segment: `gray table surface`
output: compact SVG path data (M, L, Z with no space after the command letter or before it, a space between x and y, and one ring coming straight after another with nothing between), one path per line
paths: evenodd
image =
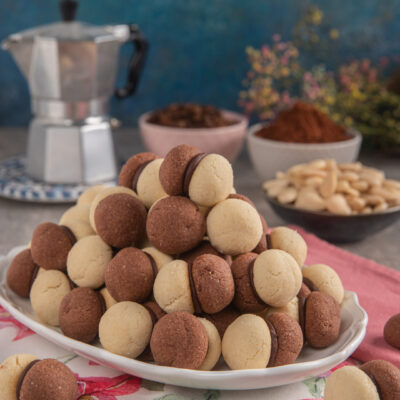
M31 233L37 224L46 221L57 222L64 211L72 205L64 204L54 205L22 202L0 199L0 254L6 254L12 247L30 242ZM393 268L400 270L400 221L397 222L379 233L369 237L362 242L340 245L340 247ZM283 225L284 221L274 213L264 199L261 184L252 167L245 148L233 166L235 174L235 186L238 192L246 195L251 198L270 226ZM16 128L0 128L0 159L24 153L26 142L26 129ZM144 150L139 138L138 131L134 128L123 128L114 133L117 156L120 161L125 160L134 154ZM400 158L391 158L380 155L362 154L361 159L364 163L384 170L388 177L400 180Z

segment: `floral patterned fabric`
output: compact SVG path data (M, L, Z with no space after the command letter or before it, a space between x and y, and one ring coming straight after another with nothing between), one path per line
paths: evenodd
M147 380L125 374L115 370L103 367L93 362L80 357L57 346L39 336L13 318L4 308L0 307L0 362L11 355L19 353L29 353L34 354L41 358L54 358L66 364L76 375L79 385L79 399L92 400L129 400L133 399L158 400L212 400L243 399L243 392L248 400L264 399L285 400L295 400L322 399L326 378L331 371L323 375L308 379L302 382L275 388L246 391L234 391L200 390L177 387ZM355 364L353 360L349 359L345 364Z

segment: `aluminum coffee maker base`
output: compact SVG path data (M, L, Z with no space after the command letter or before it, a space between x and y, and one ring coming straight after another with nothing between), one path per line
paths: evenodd
M76 183L93 184L113 180L117 174L111 128L108 120L95 121L78 125L60 125L38 119L34 119L30 124L27 154L27 171L30 176L38 180L50 183Z

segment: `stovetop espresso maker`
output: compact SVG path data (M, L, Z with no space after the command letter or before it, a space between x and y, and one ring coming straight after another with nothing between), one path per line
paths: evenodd
M126 98L134 93L143 67L148 46L147 42L136 25L95 26L74 21L77 5L77 1L65 0L59 3L63 21L23 31L12 35L2 42L3 47L11 52L29 84L31 95L31 106L34 117L30 124L27 151L27 171L30 176L41 181L56 183L83 183L90 184L114 179L117 172L109 116L109 98L114 94L119 98ZM128 81L125 87L115 90L114 86L118 63L119 48L124 43L130 41L135 45L135 52L129 64Z

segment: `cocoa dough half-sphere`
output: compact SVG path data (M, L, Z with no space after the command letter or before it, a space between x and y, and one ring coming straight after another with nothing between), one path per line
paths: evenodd
M49 270L53 269L60 270L66 270L67 257L70 250L75 242L75 238L71 231L67 228L50 222L46 222L37 226L33 233L31 244L31 250L32 258L35 264L44 269Z
M136 248L132 247L128 247L120 250L108 264L105 271L105 280L106 286L110 294L117 302L126 301L131 301L141 303L145 301L151 294L157 268L152 262L151 256Z
M390 318L385 325L384 330L384 338L387 343L396 348L400 349L400 314L397 314Z
M78 393L78 387L76 379L74 375L69 368L62 363L54 359L45 359L37 362L33 361L22 380L19 392L19 400L76 400Z
M146 217L147 213L145 208L141 201L128 194L120 193L108 196L102 200L100 202L95 209L94 214L94 219L97 232L100 237L108 244L113 247L122 248L140 244L145 235Z
M172 196L161 199L155 203L149 212L146 225L147 235L151 243L158 249L167 254L179 254L191 250L201 242L206 231L206 225L204 216L200 212L198 207L190 200L184 197L178 196Z
M205 328L198 318L184 311L178 311L166 315L159 320L154 327L150 342L151 350L156 364L161 365L179 368L198 369L206 358L208 346L208 336Z
M132 189L133 178L138 170L144 165L156 159L158 157L153 153L147 152L143 152L135 155L128 159L121 169L118 184L125 187Z
M78 287L69 292L63 299L60 305L59 317L60 327L64 335L83 342L90 343L97 337L99 323L104 311L104 301L100 293L96 292L92 289L85 287Z
M33 283L33 281L38 271L38 266L35 265L32 258L30 249L25 249L16 255L13 259L11 263L7 272L7 284L13 292L24 298L28 298L29 296L30 289Z

